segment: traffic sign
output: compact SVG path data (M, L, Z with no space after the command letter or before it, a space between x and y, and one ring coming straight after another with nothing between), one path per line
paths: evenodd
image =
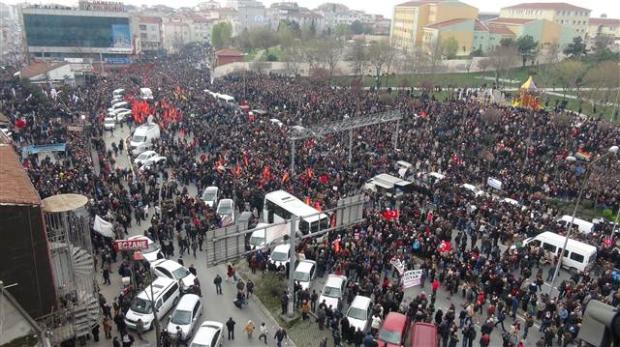
M134 240L115 240L113 245L116 251L123 251L144 250L148 248L148 240L144 239L136 239Z

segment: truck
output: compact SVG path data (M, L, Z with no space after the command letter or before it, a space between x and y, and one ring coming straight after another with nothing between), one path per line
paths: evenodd
M256 230L251 234L249 243L252 250L257 249L263 249L268 247L273 242L288 236L288 224L277 224L277 225L266 223L258 223L254 229Z

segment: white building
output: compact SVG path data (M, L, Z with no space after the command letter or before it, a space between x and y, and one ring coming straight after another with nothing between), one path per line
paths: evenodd
M134 32L136 36L136 48L137 52L156 52L163 49L162 30L162 17L146 16L135 16L133 22L134 28Z
M267 19L265 6L260 2L252 0L236 0L232 7L237 10L237 15L233 22L233 35L240 33L244 30L268 25L269 23Z
M163 48L168 52L177 52L185 45L191 42L190 26L188 22L184 17L176 16L172 16L164 19L162 24L163 40Z

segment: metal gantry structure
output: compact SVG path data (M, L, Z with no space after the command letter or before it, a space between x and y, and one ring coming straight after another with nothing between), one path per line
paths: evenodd
M295 150L296 152L295 142L301 140L312 138L321 138L329 134L337 133L347 131L349 132L349 144L348 159L349 165L352 161L353 131L356 129L374 125L392 122L396 122L395 128L392 140L395 149L398 144L398 136L400 121L403 117L399 110L392 110L386 112L376 113L355 117L345 118L341 120L321 125L319 124L312 127L296 130L295 134L288 137L291 147L290 170L292 174L295 173Z

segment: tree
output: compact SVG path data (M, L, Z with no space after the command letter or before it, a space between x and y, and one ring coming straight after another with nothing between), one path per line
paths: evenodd
M537 49L538 45L538 42L534 40L532 36L528 35L524 35L519 37L516 42L517 47L522 59L522 67L525 67L526 63L528 59L533 62L533 58L536 54Z
M318 57L320 62L324 64L329 74L329 78L333 77L335 70L336 66L342 55L343 50L343 46L342 41L332 37L327 38L319 41L318 48Z
M559 43L556 42L546 46L544 50L544 54L545 62L549 64L554 64L558 62L559 62L560 53L561 53L560 47Z
M516 61L518 54L518 50L513 45L505 46L500 44L500 45L495 47L490 51L488 59L489 59L489 64L495 71L495 80L496 84L499 84L499 80L501 75L509 68L513 66Z
M358 20L356 20L351 23L350 28L351 33L355 35L359 35L367 33L367 29L363 23Z
M610 48L614 43L614 36L602 33L599 28L599 31L594 39L594 43L592 48L593 52L593 59L598 62L608 60L618 59L618 53L613 52Z
M336 26L333 33L336 38L341 39L339 38L344 38L348 36L350 36L351 32L350 33L350 28L348 25L341 23Z
M283 49L284 48L292 45L296 39L300 34L299 25L295 22L281 21L278 27L276 34L276 39ZM297 26L297 31L295 28L295 23Z
M452 59L456 58L458 51L459 45L457 40L453 37L449 37L441 43L441 51L442 55L446 57L448 59Z
M213 45L216 49L220 49L229 46L231 42L232 36L232 25L228 22L221 22L213 26L212 30L212 34L211 41Z
M367 58L367 52L366 45L365 41L361 40L354 40L354 41L347 55L347 59L351 61L350 62L354 75L363 75L364 68L366 64Z
M620 85L620 67L615 60L608 60L596 64L589 69L588 69L583 78L583 85L589 87L588 96L592 101L592 102L603 103L613 102L617 92L616 88Z
M500 46L505 47L511 47L515 45L515 41L511 38L509 37L505 37L507 38L502 38L500 41Z
M564 93L565 98L568 88L576 88L578 91L583 82L583 78L587 70L586 65L582 61L574 59L568 59L556 64L555 64L550 68L553 81L561 87Z
M270 47L271 47L277 44L277 40L273 31L271 31L269 27L265 26L266 27L260 27L256 28L250 32L250 39L253 43L256 48L261 48L265 50L267 54Z
M579 36L573 38L573 42L568 45L567 46L564 50L564 54L572 58L580 58L586 55L587 51L585 43L583 43L583 39Z
M293 75L297 75L299 72L299 62L303 61L304 57L304 53L300 45L297 41L292 44L288 46L283 47L282 52L281 58L285 63L285 68L289 74Z
M389 70L394 60L396 51L388 42L384 41L372 41L368 49L368 58L369 62L373 67L375 71L375 76L378 87L380 83L381 74L385 71Z

